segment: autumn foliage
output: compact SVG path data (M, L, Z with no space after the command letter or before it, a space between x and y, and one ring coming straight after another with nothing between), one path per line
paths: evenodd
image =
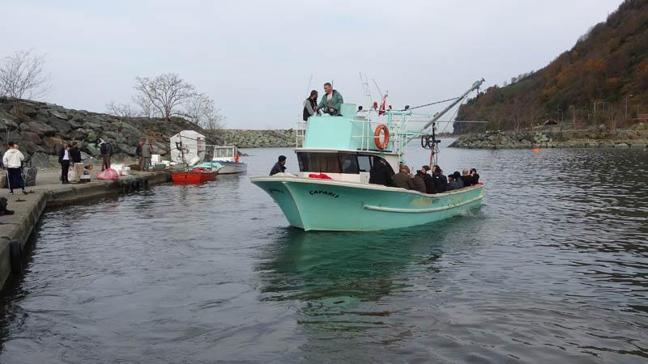
M459 109L457 120L487 120L488 128L507 129L527 128L549 120L584 125L606 122L630 122L648 112L648 21L648 0L626 0L605 22L597 24L585 35L580 38L572 49L563 53L543 69L514 79L512 83L503 87L494 86L469 101ZM456 123L455 132L470 131L476 124Z

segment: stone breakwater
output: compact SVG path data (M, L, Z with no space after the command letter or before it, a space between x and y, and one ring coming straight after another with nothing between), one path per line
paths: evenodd
M98 156L98 151L94 143L99 138L111 141L115 152L115 159L119 160L134 156L137 143L144 136L150 139L156 153L166 155L169 151L169 137L184 129L193 129L205 134L209 143L217 144L221 141L215 133L208 133L194 124L181 118L174 118L169 121L162 119L134 117L119 117L107 114L69 109L53 104L12 98L0 97L0 139L4 145L10 140L19 143L22 151L38 166L57 164L57 152L64 141L76 141L80 143L82 152L91 156Z
M274 129L268 130L236 129L222 129L217 131L219 138L221 138L224 143L237 146L243 148L268 147L295 147L295 134L293 129Z
M181 130L189 129L198 131L206 136L208 144L233 144L243 148L266 147L292 147L296 143L293 129L260 130L228 129L206 130L182 118L174 118L167 120L156 118L132 117L119 117L107 114L65 108L58 105L28 100L0 97L0 144L5 144L10 140L19 143L21 149L34 166L41 167L58 165L57 153L64 142L73 141L79 142L83 153L90 156L98 157L98 149L95 143L98 137L111 141L114 148L114 160L128 160L135 156L136 145L140 138L145 137L151 140L155 153L165 156L170 151L169 138ZM0 147L0 153L5 151Z
M581 130L565 130L557 128L552 128L514 132L497 130L459 136L449 147L475 149L510 149L543 148L598 147L615 147L620 148L635 147L648 148L648 125L640 124L631 129L624 129L610 130L604 127Z

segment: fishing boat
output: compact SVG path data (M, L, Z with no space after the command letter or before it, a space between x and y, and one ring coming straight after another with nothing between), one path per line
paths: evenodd
M217 170L210 169L202 167L197 167L187 170L171 171L171 177L172 183L177 184L201 184L206 182L215 180L218 173Z
M184 130L170 138L171 158L176 165L176 170L171 171L171 179L174 184L199 184L214 180L219 171L220 165L216 163L210 163L206 165L195 166L202 161L205 155L206 145L204 136L192 130Z
M396 111L381 109L379 118L373 119L360 115L354 104L342 104L341 116L322 115L310 117L307 122L303 146L295 149L300 171L295 174L281 173L270 176L252 177L251 182L264 190L278 204L291 226L306 230L347 231L368 231L401 228L429 223L460 215L480 205L484 195L484 186L480 184L436 194L429 194L370 182L378 171L387 168L398 171L400 163L405 163L405 146L411 141L420 138L422 146L430 148L435 159L439 148L435 132L436 123L442 115L459 103L482 84L482 80L474 83L471 88L442 111L434 115L423 127L413 131L408 129L408 120L412 117L414 108L406 107L402 110ZM431 128L432 134L426 132Z
M236 174L245 173L247 170L247 164L240 161L241 155L236 146L214 146L214 150L213 157L212 161L218 163L223 166L219 169L219 174Z

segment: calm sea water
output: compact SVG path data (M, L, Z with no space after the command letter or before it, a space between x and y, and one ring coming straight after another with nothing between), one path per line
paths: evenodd
M159 186L137 194L48 212L36 233L33 252L26 273L0 301L0 363L189 362L241 361L246 362L459 362L495 363L516 362L573 362L648 363L648 152L639 150L571 149L567 150L511 151L444 150L440 164L447 171L476 166L488 188L484 205L470 214L428 226L374 233L307 233L291 228L270 198L249 182L248 176L221 177L213 183L196 187ZM267 174L278 154L289 155L289 169L296 170L294 155L289 149L248 149L249 175ZM419 165L427 158L424 152L412 147L412 164Z

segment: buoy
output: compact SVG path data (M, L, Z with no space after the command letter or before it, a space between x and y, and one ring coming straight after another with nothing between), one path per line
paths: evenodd
M374 142L376 146L379 150L383 150L384 149L388 146L390 137L389 135L389 131L386 125L384 124L378 124L375 130L374 135ZM382 138L381 140L381 136L382 134Z
M532 148L531 151L532 153L536 154L541 152L543 150L539 148Z

